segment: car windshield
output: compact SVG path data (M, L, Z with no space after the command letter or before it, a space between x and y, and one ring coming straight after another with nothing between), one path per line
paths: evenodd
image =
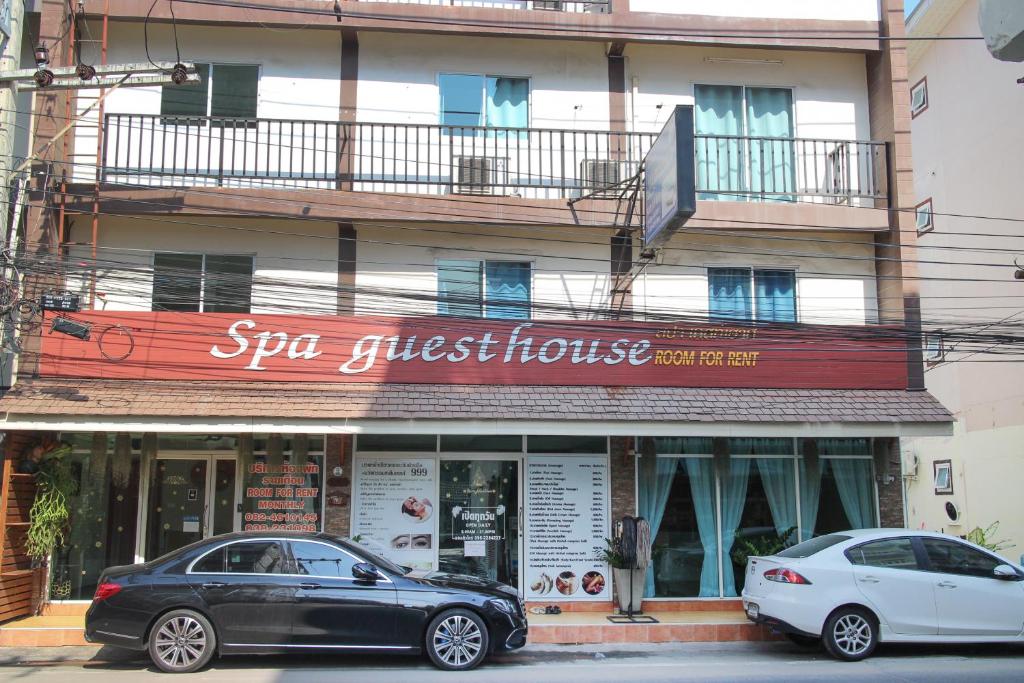
M850 539L850 536L838 534L830 534L814 538L785 549L775 554L779 557L790 558L806 558L837 544Z
M374 552L373 550L365 545L350 538L339 539L341 542L356 550L366 558L370 562L376 565L377 567L398 575L406 575L412 570L407 567L403 567L392 562Z

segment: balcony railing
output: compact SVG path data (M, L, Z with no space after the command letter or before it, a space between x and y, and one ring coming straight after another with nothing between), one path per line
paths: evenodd
M343 189L358 191L515 196L541 199L618 196L625 182L636 175L657 134L582 130L494 128L407 124L114 114L106 114L101 180L107 183L152 186L202 186ZM798 201L824 203L859 203L878 199L884 186L884 144L852 141L695 136L698 189L702 199Z
M369 2L379 2L389 4L404 4L488 8L530 10L574 12L606 13L610 12L610 0L604 0L365 0Z

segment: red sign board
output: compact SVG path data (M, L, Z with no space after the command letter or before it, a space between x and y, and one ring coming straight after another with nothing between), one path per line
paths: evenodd
M549 385L790 388L906 389L906 344L895 329L882 327L698 325L664 324L623 321L526 321L472 320L437 317L365 317L89 311L74 315L72 319L92 325L89 341L46 330L43 335L41 374L53 376L120 379Z

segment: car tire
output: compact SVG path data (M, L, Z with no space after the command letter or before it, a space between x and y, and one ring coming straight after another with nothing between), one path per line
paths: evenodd
M876 648L878 641L878 623L873 614L862 608L854 607L844 607L833 612L826 621L822 634L822 641L827 652L837 659L848 661L858 661L869 657Z
M425 645L427 654L434 665L443 670L469 670L478 666L486 657L489 646L489 634L483 619L473 612L465 609L452 609L441 613L433 619L427 629Z
M813 648L821 646L821 639L816 637L792 633L785 633L784 636L792 643L803 648Z
M213 658L217 645L216 635L212 625L204 616L194 611L184 609L171 611L157 619L150 632L148 647L149 656L156 667L166 673L192 673L202 668Z

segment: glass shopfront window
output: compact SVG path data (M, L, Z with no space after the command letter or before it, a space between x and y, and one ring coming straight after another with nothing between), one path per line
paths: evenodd
M61 435L61 439L72 444L71 465L77 483L75 493L69 502L71 513L70 525L63 546L55 551L52 558L49 595L51 600L91 600L101 573L108 566L134 563L139 482L140 440L130 438L129 434L75 433Z
M846 529L874 527L877 521L870 439L818 439L817 453L797 454L795 439L770 438L659 438L652 439L655 458L640 438L642 456L637 461L638 514L649 521L654 539L653 562L646 579L645 597L668 598L707 597L735 597L742 591L746 561L749 556L770 554L802 540Z

